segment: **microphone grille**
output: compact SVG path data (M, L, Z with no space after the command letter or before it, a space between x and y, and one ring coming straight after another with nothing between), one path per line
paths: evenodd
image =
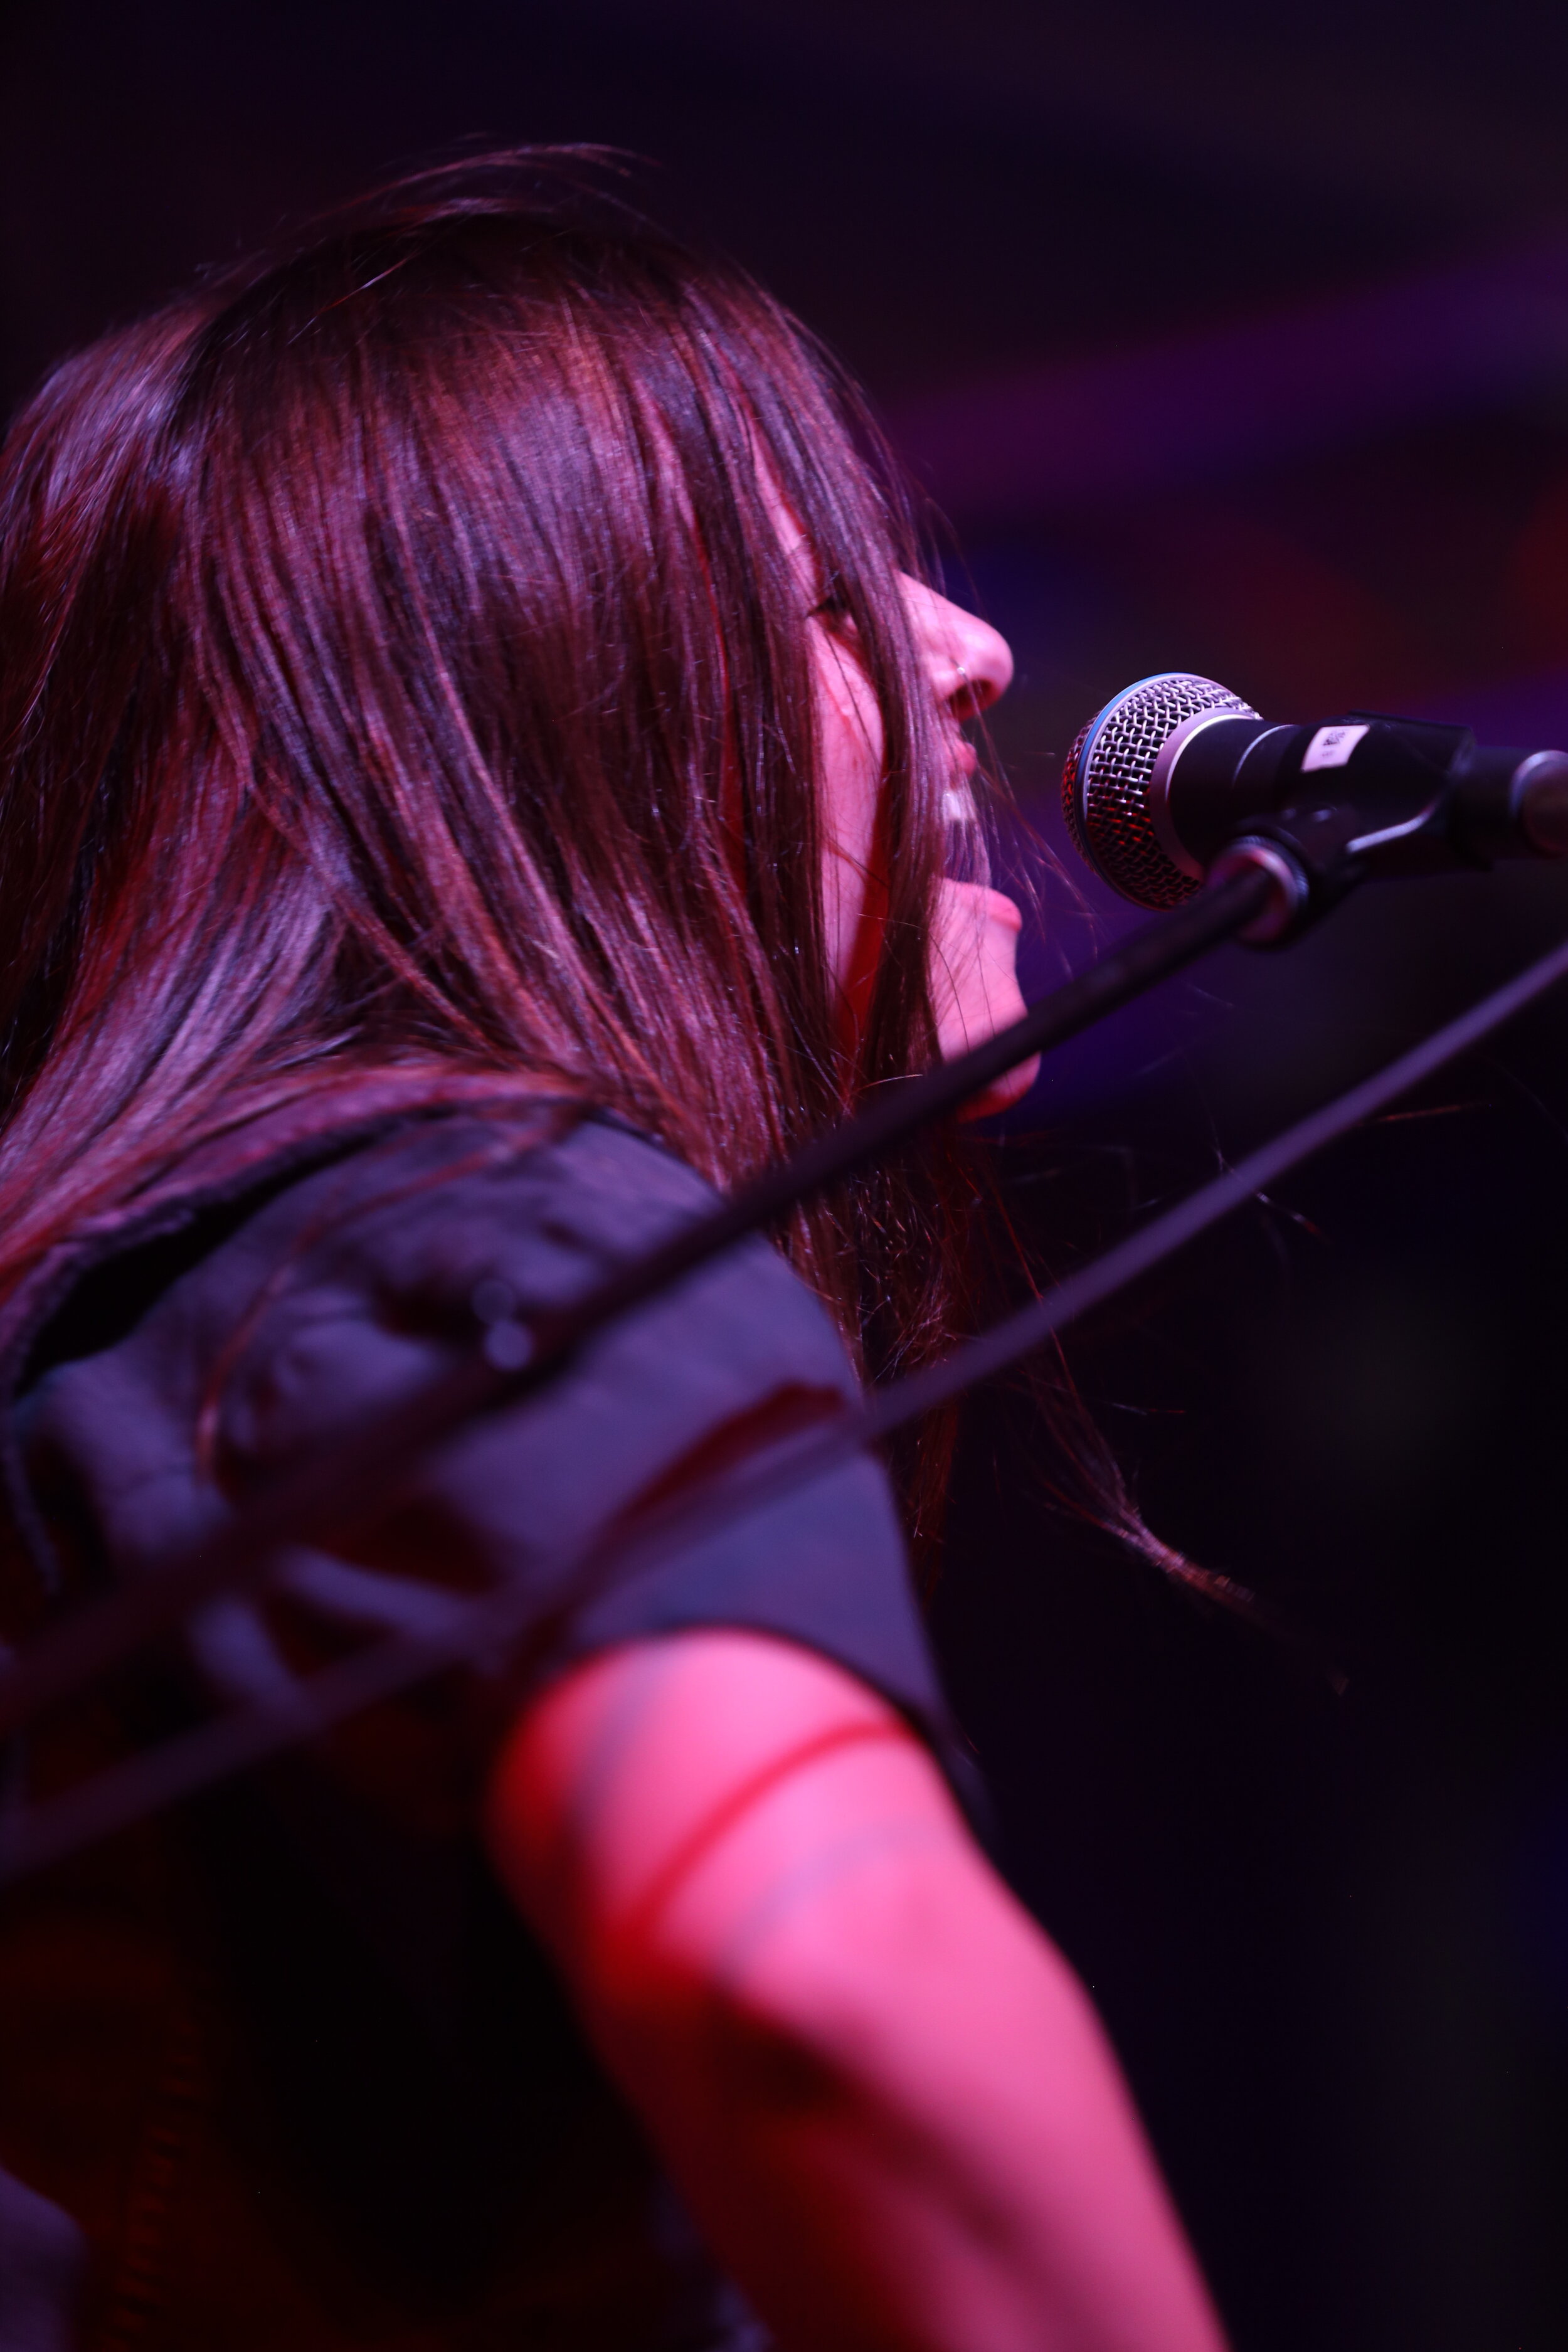
M1153 675L1123 690L1086 724L1073 745L1063 772L1063 806L1069 833L1079 854L1121 895L1149 908L1172 908L1195 893L1201 883L1177 866L1153 830L1149 791L1159 753L1179 726L1204 711L1221 710L1238 717L1256 718L1260 715L1221 684L1193 674L1176 672Z

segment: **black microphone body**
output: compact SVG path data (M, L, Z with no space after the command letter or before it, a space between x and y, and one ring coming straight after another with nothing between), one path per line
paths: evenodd
M1485 867L1500 858L1568 856L1568 754L1482 747L1468 729L1356 710L1316 724L1271 724L1215 682L1184 673L1163 673L1123 690L1082 730L1063 773L1064 806L1076 846L1113 887L1140 905L1168 908L1191 896L1246 843L1260 857L1269 847L1299 869L1303 897L1325 905L1359 879Z

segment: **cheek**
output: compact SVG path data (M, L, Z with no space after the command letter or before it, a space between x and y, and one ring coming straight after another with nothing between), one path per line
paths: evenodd
M858 937L863 917L868 910L882 758L881 717L868 682L849 654L828 640L816 647L814 664L824 845L823 899L828 953L835 976L843 986L858 957Z
M871 853L882 759L882 732L879 710L868 681L849 656L832 648L816 669L817 719L826 836L845 858L865 866Z

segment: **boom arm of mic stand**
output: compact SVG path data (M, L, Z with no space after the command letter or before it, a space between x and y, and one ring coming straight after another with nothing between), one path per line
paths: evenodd
M492 1325L483 1343L410 1398L326 1448L212 1537L174 1557L161 1574L140 1580L58 1623L0 1667L0 1736L114 1668L148 1640L215 1596L263 1581L285 1544L325 1542L332 1531L384 1510L426 1449L468 1420L519 1400L538 1386L593 1334L805 1200L905 1141L1023 1062L1068 1040L1258 920L1278 887L1266 870L1248 866L1138 932L1031 1008L1021 1020L966 1055L887 1090L873 1105L740 1188L709 1214L683 1226L663 1245L626 1265L566 1307L526 1324Z

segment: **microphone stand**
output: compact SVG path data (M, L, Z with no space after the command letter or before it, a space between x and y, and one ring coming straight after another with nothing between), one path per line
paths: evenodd
M957 1059L885 1088L868 1107L771 1168L563 1307L518 1318L513 1301L474 1306L483 1339L404 1403L377 1412L252 1503L228 1526L178 1553L163 1570L66 1618L0 1664L0 1737L116 1668L144 1643L216 1595L262 1584L289 1544L327 1545L333 1531L387 1509L430 1447L469 1420L521 1400L555 1373L593 1334L869 1161L891 1152L1023 1062L1062 1044L1232 937L1271 947L1292 940L1364 877L1400 866L1408 835L1433 832L1445 803L1372 831L1352 806L1285 811L1252 821L1214 857L1203 889L1032 1006L1018 1022ZM1039 1302L848 1418L826 1444L862 1446L983 1377L1120 1286L1237 1201L1241 1178L1261 1181L1250 1162ZM191 1736L195 1755L161 1784L153 1759L138 1786L153 1803L317 1728L335 1706L326 1688L274 1719ZM1427 1043L1441 1061L1568 970L1567 949L1476 1010L1474 1029L1460 1022ZM345 1685L334 1704L346 1712L430 1667L392 1656L399 1644L316 1678ZM1372 1093L1358 1089L1279 1142L1287 1166L1371 1108ZM1393 1092L1413 1082L1419 1052L1368 1086ZM19 1865L15 1843L1 1835L0 1881ZM509 1604L503 1594L474 1614L499 1626ZM105 1824L88 1802L92 1826L63 1831L67 1847ZM130 1783L107 1810L125 1819Z

